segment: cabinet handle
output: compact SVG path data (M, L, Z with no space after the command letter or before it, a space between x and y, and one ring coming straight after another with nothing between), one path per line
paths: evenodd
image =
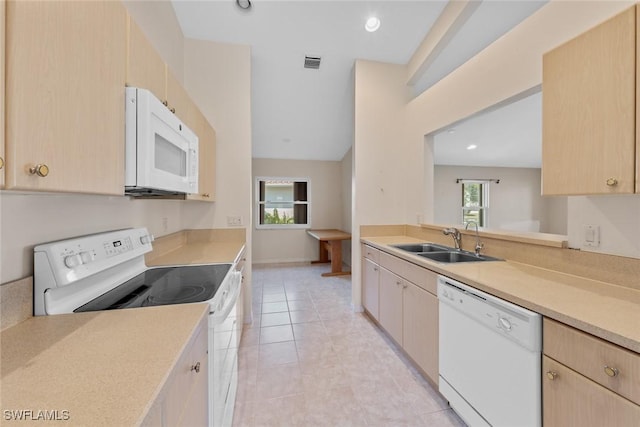
M195 372L198 373L200 372L200 362L198 362L194 365L192 365L190 370Z
M168 106L168 102L167 100L163 100L162 103L164 106Z
M0 168L1 170L4 166L4 160L1 156L0 158Z
M203 192L202 197L207 198L211 197L210 196L209 193L204 193Z
M377 272L379 270L377 269L379 268L375 267L372 269Z
M41 177L46 177L49 173L49 167L45 164L39 164L37 165L29 168L29 173L33 175L37 175Z
M546 375L549 380L555 380L558 375L558 373L554 371L548 371L547 370Z
M614 377L618 376L619 372L617 368L613 368L605 365L604 367L604 371L606 375L610 377Z
M406 284L407 283L403 284L402 288L403 286L403 289L405 289L409 286Z
M170 111L175 114L176 110L175 108L170 108Z
M606 185L612 187L612 186L616 186L618 184L618 180L616 178L612 177L606 180Z

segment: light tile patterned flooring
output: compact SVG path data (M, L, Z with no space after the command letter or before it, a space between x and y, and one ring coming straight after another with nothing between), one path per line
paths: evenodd
M277 427L300 426L406 426L460 427L464 425L443 399L410 365L394 346L366 316L351 310L351 276L324 278L319 275L328 269L326 265L283 265L275 267L253 266L253 302L254 324L245 326L239 354L239 381L233 426L272 426Z

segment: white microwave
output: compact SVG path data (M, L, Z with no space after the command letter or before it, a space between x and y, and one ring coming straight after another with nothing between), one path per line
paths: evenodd
M198 192L198 136L190 129L157 98L149 90L131 87L126 87L125 156L125 194L136 196L171 195Z

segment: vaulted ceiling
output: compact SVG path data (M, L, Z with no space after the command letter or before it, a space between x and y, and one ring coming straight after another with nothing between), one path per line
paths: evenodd
M340 160L351 146L353 138L353 114L354 106L352 69L356 58L406 65L447 5L447 1L324 1L253 1L250 10L241 10L234 0L216 1L196 1L174 0L173 6L185 37L252 46L252 111L253 157L291 159ZM543 5L545 1L483 1L474 6L472 14L448 41L446 46L416 81L413 90L416 95L436 82L484 48ZM371 16L377 16L381 21L380 29L372 33L365 31L364 23ZM316 70L303 68L305 55L321 58L320 68Z

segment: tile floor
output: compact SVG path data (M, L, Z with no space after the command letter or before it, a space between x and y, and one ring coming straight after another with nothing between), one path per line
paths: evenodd
M327 265L287 265L274 267L253 266L253 302L254 324L245 326L239 356L239 381L233 426L409 426L460 427L464 425L438 394L410 365L373 323L363 313L354 313L351 308L351 276L324 278L319 274L327 270Z

